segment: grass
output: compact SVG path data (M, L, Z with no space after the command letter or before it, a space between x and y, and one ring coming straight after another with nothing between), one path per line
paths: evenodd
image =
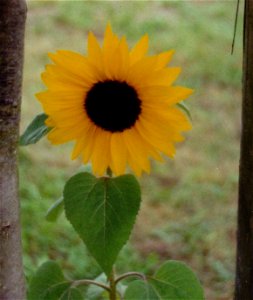
M153 163L152 173L141 178L143 196L142 207L130 242L120 254L117 265L119 272L135 270L151 273L156 265L167 259L180 259L189 264L197 273L205 288L206 298L212 300L227 300L232 298L233 288L235 248L236 206L239 156L242 46L242 12L240 12L235 51L234 55L230 56L236 1L53 1L28 1L28 18L27 23L21 130L23 130L35 115L41 112L41 108L33 95L44 88L40 79L40 74L48 62L47 53L62 49L85 52L87 33L92 29L101 40L105 25L109 19L115 31L119 34L125 34L132 46L146 32L150 37L150 53L154 53L172 48L177 50L172 64L183 66L183 71L178 83L195 88L195 93L187 103L190 108L193 120L193 131L187 134L186 142L178 146L175 160L167 160L165 164ZM72 162L69 157L71 145L53 147L44 139L36 145L20 149L20 179L21 187L24 260L26 275L28 280L39 265L49 258L58 261L68 275L77 278L98 276L100 271L94 260L90 257L77 235L62 215L56 223L50 223L45 220L46 211L61 194L66 180L81 168L78 162Z

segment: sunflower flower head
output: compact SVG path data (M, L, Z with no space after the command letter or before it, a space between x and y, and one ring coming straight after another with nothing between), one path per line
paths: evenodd
M37 97L41 103L45 112L49 116L45 123L53 128L48 135L48 139L54 144L61 144L73 140L75 144L72 154L72 159L81 156L83 163L91 162L93 171L97 175L102 176L109 167L115 175L124 174L128 165L139 177L143 171L150 173L150 158L161 161L163 160L163 155L173 157L175 153L174 144L183 140L182 132L191 129L191 125L187 116L180 110L176 104L185 99L191 94L192 90L184 87L172 85L180 73L180 67L167 67L174 51L172 50L151 56L147 54L148 46L148 36L144 35L132 49L129 48L125 37L120 38L112 32L111 26L107 25L102 46L100 46L95 36L90 32L88 36L87 56L70 51L60 50L53 54L48 54L54 64L47 65L42 75L42 79L48 89L38 94Z

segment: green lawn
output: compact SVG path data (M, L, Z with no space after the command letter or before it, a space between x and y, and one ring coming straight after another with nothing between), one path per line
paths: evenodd
M126 35L131 46L144 34L148 32L150 40L150 54L171 49L176 50L172 64L182 66L183 71L177 83L194 88L195 92L187 103L191 111L193 122L193 130L187 134L187 140L178 146L175 160L167 160L165 164L153 163L151 175L145 175L140 179L143 195L142 207L130 243L124 248L119 257L117 267L119 272L134 270L151 272L156 265L167 259L179 259L184 261L194 269L203 283L208 300L228 300L232 298L233 288L235 245L236 213L240 128L242 41L242 12L240 12L234 55L230 54L232 41L236 1L177 1L28 1L28 15L27 24L21 131L25 128L34 116L42 110L34 94L44 89L39 75L49 61L46 54L63 48L85 53L88 30L92 30L101 40L106 23L110 21L116 34ZM56 199L60 197L66 180L82 167L79 161L71 161L70 156L71 145L54 147L45 139L35 145L20 149L20 181L21 187L24 260L26 275L28 280L39 265L49 258L58 261L69 276L77 278L87 277L92 278L100 273L99 267L89 255L75 232L62 215L56 223L50 223L45 220L46 211Z

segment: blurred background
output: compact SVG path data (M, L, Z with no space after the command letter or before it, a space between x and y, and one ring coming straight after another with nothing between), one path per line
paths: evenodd
M134 231L129 242L120 254L117 263L117 272L136 271L151 273L165 260L171 259L182 260L193 268L204 286L207 299L214 300L232 299L234 274L237 190L240 129L242 44L242 3L240 9L234 55L230 54L233 34L236 5L236 0L212 1L179 1L28 1L28 13L26 36L22 113L21 132L42 109L34 94L44 89L40 75L48 61L47 53L62 49L86 53L87 34L91 29L102 42L105 25L110 21L115 32L126 37L132 47L143 34L148 33L150 40L150 54L175 49L172 65L182 66L182 73L177 83L195 89L195 93L186 101L192 115L193 130L187 134L186 141L177 145L177 154L174 160L166 160L165 164L153 163L151 175L144 175L140 180L143 196L142 205ZM57 260L68 275L73 278L93 278L102 272L90 256L83 244L63 215L54 224L46 221L45 216L48 209L62 194L65 181L83 168L79 161L71 161L70 154L71 144L53 147L45 138L37 144L20 150L20 175L24 258L25 272L28 281L40 264L49 259Z

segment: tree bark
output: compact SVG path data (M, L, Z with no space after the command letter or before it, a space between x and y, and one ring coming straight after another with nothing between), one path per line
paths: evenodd
M245 0L244 23L244 39L243 62L243 92L242 115L242 125L241 148L240 164L239 185L238 216L237 247L236 275L235 300L253 300L253 0Z
M0 240L0 300L18 300L25 299L25 289L22 262L22 255L20 227L18 189L17 156L17 150L19 135L19 127L23 58L24 34L26 14L26 5L25 0L0 0Z

